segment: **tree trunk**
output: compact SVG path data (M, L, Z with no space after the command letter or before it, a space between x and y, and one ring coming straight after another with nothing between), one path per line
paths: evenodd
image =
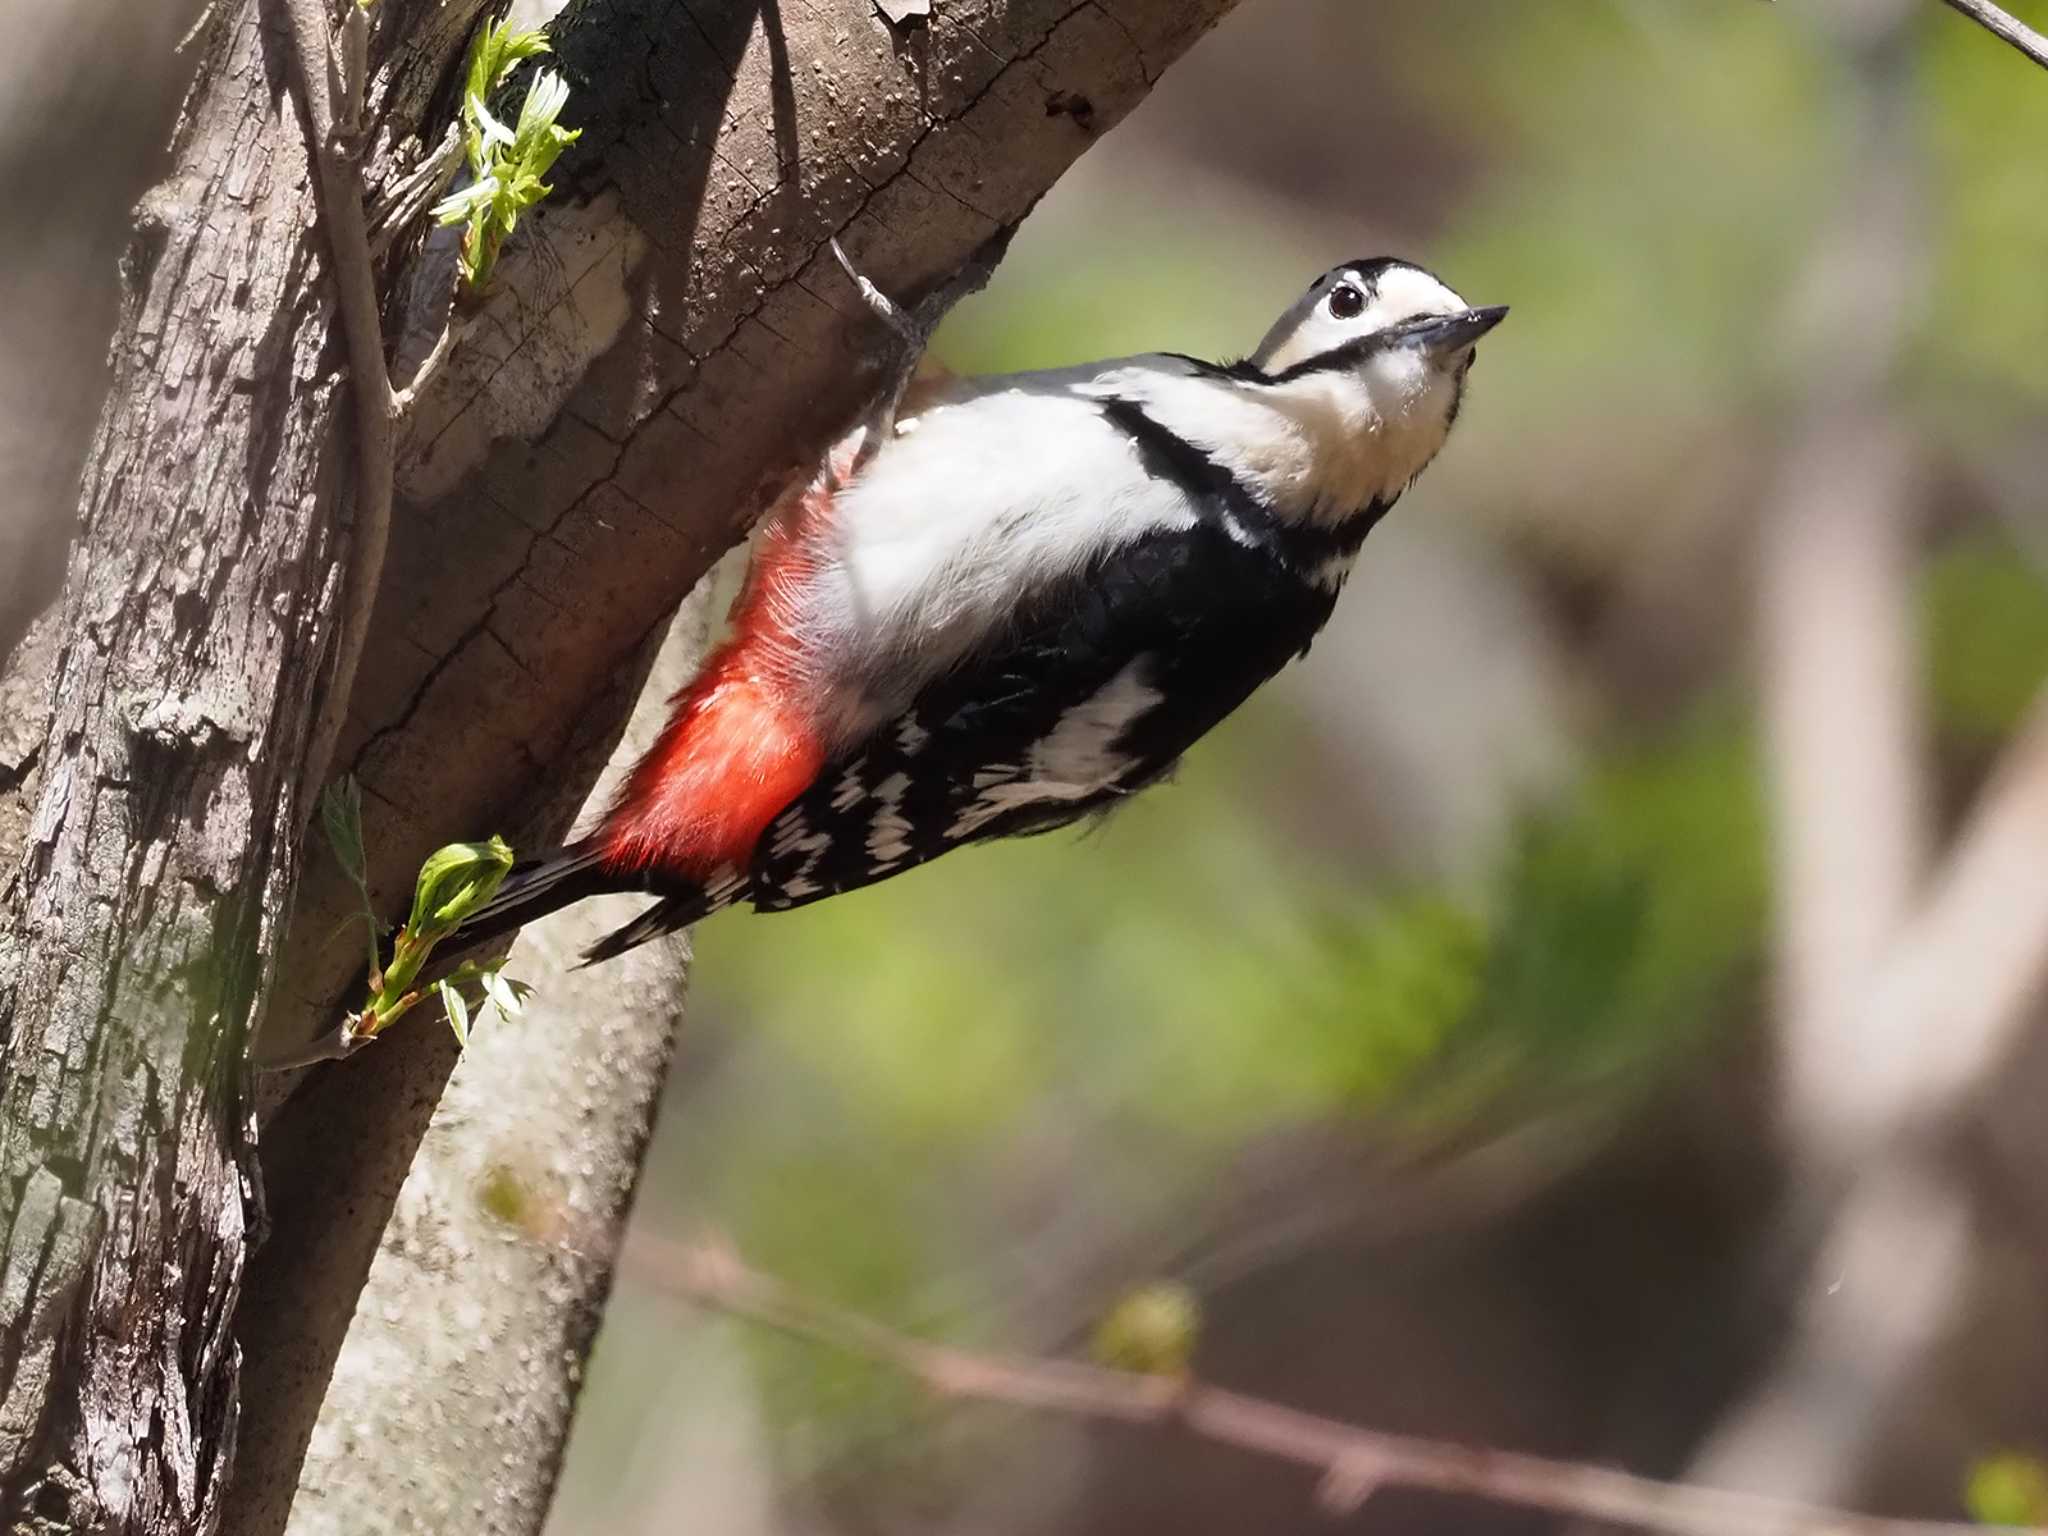
M303 135L283 91L281 45L251 8L220 29L174 143L176 175L143 201L126 256L116 375L81 491L81 522L62 601L53 713L40 755L40 795L0 921L0 1167L6 1344L0 1387L0 1512L60 1529L195 1530L214 1524L236 1438L238 1358L230 1330L244 1257L248 1149L239 1082L242 1053L289 915L303 798L298 773L347 548L347 441L333 429L344 385L329 354L318 241L310 238ZM393 53L381 104L402 109L436 59ZM445 59L462 35L437 21L413 42ZM406 36L430 4L391 5L385 35Z
M10 1523L145 1532L214 1529L232 1464L239 1497L281 1511L383 1222L453 1057L441 1032L425 1026L266 1100L264 1167L276 1237L259 1255L237 1318L255 1189L241 1054L266 1002L271 1039L303 1038L331 1025L360 964L346 891L318 853L285 945L311 791L300 779L347 570L353 446L287 37L267 0L226 1L174 146L176 174L143 203L128 258L116 377L94 452L57 630L50 722L39 746L7 755L35 767L34 809L0 924L0 1509ZM892 291L933 295L1004 236L1094 134L1117 119L1231 0L941 0L929 21L892 29L867 0L813 0L785 17L774 0L579 0L554 29L583 142L558 168L555 204L530 221L406 445L401 503L340 761L364 781L373 890L396 909L421 856L442 841L505 827L544 837L578 801L626 716L662 619L762 503L860 404L874 328L823 250L834 233ZM377 6L369 119L385 154L413 142L483 0L385 0ZM237 1420L261 1436L236 1465Z

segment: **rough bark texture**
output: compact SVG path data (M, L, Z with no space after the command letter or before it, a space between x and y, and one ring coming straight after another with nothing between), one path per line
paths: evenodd
M236 1440L238 1358L230 1330L245 1250L246 1151L239 1082L242 1051L289 911L300 814L298 760L330 633L334 581L347 545L342 443L333 429L342 385L327 355L319 260L307 231L303 141L280 87L280 50L251 7L220 29L174 144L176 176L144 200L127 254L115 378L81 493L81 524L65 587L36 806L0 921L0 1515L47 1529L179 1531L212 1527ZM423 45L460 46L425 1L387 6L385 19ZM420 82L438 63L386 71L384 102L423 101Z
M0 933L0 1515L57 1529L210 1530L221 1520L225 1483L280 1520L340 1338L397 1188L453 1058L443 1036L426 1026L270 1099L264 1161L275 1230L242 1292L251 1178L239 1067L251 1024L280 976L268 1030L284 1040L329 1027L359 963L335 874L318 856L286 946L309 790L299 773L346 565L352 444L285 37L264 0L226 1L174 147L175 174L138 211L111 399L92 456L61 614L42 746L6 751L40 778ZM407 444L399 517L342 755L367 787L373 888L393 908L432 845L499 826L536 836L577 803L629 710L664 617L772 492L859 404L874 327L822 249L839 232L872 275L900 294L937 292L1008 231L1060 172L1231 0L952 0L926 22L893 29L861 0L582 0L556 29L585 143L560 167L555 211L532 222ZM482 0L382 0L370 117L386 150L417 131ZM237 1423L263 1437L236 1463ZM253 1365L238 1411L238 1348Z

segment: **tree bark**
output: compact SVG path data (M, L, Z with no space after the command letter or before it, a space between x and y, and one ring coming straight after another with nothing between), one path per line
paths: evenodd
M444 1033L426 1026L265 1099L263 1169L274 1236L245 1277L255 1169L240 1061L266 1003L270 1039L304 1038L332 1024L360 964L348 896L323 852L313 853L286 941L312 787L300 780L347 569L354 453L287 39L267 0L227 1L174 144L175 175L144 202L128 257L116 380L95 447L60 614L49 723L39 746L9 752L38 775L34 810L0 923L0 1511L10 1524L147 1532L215 1529L233 1465L237 1496L281 1513L380 1230L453 1058ZM839 233L871 275L898 294L937 295L1005 236L1054 178L1231 0L941 0L929 22L893 29L863 0L579 0L554 29L583 142L557 170L557 200L524 231L405 447L398 518L340 758L364 782L373 891L394 909L432 846L504 826L530 841L560 827L618 734L664 617L772 493L852 414L871 385L872 323L823 250ZM377 7L369 120L385 157L413 142L483 0L384 0ZM446 293L430 259L410 291Z
M289 910L302 808L297 772L348 540L346 463L334 425L344 386L329 356L317 240L310 240L303 140L283 91L279 44L252 6L219 31L174 142L175 177L144 199L127 253L115 380L81 490L81 526L67 576L37 805L0 919L0 1317L0 1514L58 1529L203 1530L214 1525L236 1437L238 1358L230 1328L245 1253L248 1152L239 1084L241 1058ZM387 7L384 35L412 40L386 57L379 105L413 116L463 30L420 0Z

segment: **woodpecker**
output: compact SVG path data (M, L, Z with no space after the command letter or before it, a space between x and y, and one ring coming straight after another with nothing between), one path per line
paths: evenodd
M1338 266L1311 285L1244 360L1218 365L1170 352L948 384L895 420L849 436L814 480L770 511L724 641L673 701L669 722L594 831L550 856L520 865L461 935L479 943L591 894L642 890L660 899L585 954L598 962L741 901L775 912L871 884L969 843L1050 830L1109 809L1167 774L1186 750L1313 641L1329 616L1365 536L1438 453L1456 420L1476 344L1507 312L1472 306L1425 269L1377 257Z

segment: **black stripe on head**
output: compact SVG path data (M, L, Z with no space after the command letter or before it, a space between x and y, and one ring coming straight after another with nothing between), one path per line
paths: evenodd
M1255 381L1270 384L1281 384L1322 373L1352 370L1370 358L1399 344L1402 338L1395 332L1384 330L1353 339L1327 351L1306 358L1276 373L1258 373Z
M1276 372L1251 381L1277 385L1319 373L1354 369L1379 353L1415 342L1417 327L1431 328L1472 322L1479 327L1467 345L1468 349L1504 315L1506 310L1468 310L1448 315L1424 314L1390 324L1380 330L1356 338ZM1454 382L1461 392L1474 355L1469 349L1454 373Z
M1263 385L1283 384L1322 373L1344 371L1356 368L1378 353L1392 349L1404 339L1397 326L1354 338L1322 353L1315 354L1276 372L1268 372L1249 357L1218 365L1191 358L1183 359L1195 364L1202 375L1244 384Z

